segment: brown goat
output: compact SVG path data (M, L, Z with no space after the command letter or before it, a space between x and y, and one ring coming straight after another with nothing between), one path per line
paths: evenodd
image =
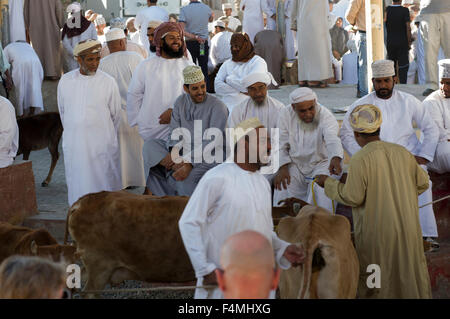
M48 148L52 158L50 169L47 178L40 184L44 187L47 187L51 180L54 169L59 158L58 146L63 132L63 129L59 113L55 112L48 112L26 117L20 118L17 120L19 129L19 146L17 155L23 154L23 159L28 160L31 151L40 150L46 148Z

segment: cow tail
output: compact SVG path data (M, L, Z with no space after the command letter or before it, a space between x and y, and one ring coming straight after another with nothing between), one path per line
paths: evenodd
M66 245L68 240L69 230L69 220L72 214L73 213L78 209L80 205L78 203L74 203L76 204L72 205L68 212L66 220L65 230L64 241L64 245Z
M305 299L305 294L309 291L310 285L311 280L312 270L313 255L316 248L317 248L319 244L320 243L316 242L311 245L310 244L306 252L306 258L304 263L302 267L303 267L303 276L302 283L297 299Z

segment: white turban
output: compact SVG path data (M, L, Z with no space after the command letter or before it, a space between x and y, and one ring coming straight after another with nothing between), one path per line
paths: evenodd
M151 28L155 29L164 22L162 21L157 20L153 20L149 22L147 28Z
M129 22L130 23L132 20L135 20L135 17L131 17L126 20L126 21L127 26Z
M73 53L74 57L76 57L88 54L97 53L101 51L102 46L100 42L96 40L89 39L89 40L79 42L74 49Z
M236 30L241 24L240 20L236 18L232 17L228 17L229 22L227 27L234 32L236 31Z
M241 80L241 84L246 88L258 82L261 82L269 86L272 82L274 85L278 85L277 84L272 75L269 71L264 73L252 73Z
M226 4L222 4L222 10L225 11L227 9L232 9L232 5L229 3L224 3Z
M316 100L317 102L317 96L315 92L309 88L305 87L300 87L302 88L298 88L291 92L289 96L290 104L294 104L299 103L306 101Z
M105 19L102 15L98 15L95 21L95 25L98 26L98 25L102 25L106 24L106 20Z
M217 20L216 20L213 25L215 27L220 27L225 28L225 23L223 21Z
M126 38L125 34L123 30L119 28L113 28L109 30L105 35L106 42L115 41L113 40L118 40Z
M81 4L77 2L73 2L73 3L67 6L66 11L68 13L76 13L81 11L82 9Z
M375 78L381 78L385 77L394 76L395 74L394 62L391 60L379 60L372 63L372 77Z
M443 59L438 62L439 70L439 79L443 79L444 78L449 79L450 77L450 59Z
M264 126L257 117L253 117L255 118L250 118L245 120L241 122L235 127L233 132L234 134L233 139L234 137L234 143L236 143L243 137L253 130L259 127L264 127Z

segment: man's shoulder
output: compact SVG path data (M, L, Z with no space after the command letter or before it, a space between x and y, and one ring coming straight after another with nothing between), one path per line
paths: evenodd
M223 107L227 108L223 101L216 96L212 94L208 93L207 94L207 99L209 100L208 102L212 103L214 108L223 108Z
M284 103L283 103L277 99L268 95L267 96L268 100L271 102L274 107L280 110L285 107Z
M237 164L225 162L227 163L222 163L212 168L205 173L201 180L204 183L212 183L220 182L222 185L229 180L235 175L231 172L235 171L235 167L233 167Z
M63 82L69 81L77 77L79 73L79 68L76 69L71 71L63 74L60 79L59 83L57 84L65 83Z
M439 89L438 89L425 98L423 102L424 104L432 102L441 101L445 99L441 96Z
M7 99L2 96L0 96L0 109L5 110L3 109L8 109L10 111L14 112L14 116L15 114L15 110L11 102Z

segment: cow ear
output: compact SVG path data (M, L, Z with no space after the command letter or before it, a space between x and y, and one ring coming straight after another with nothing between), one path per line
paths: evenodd
M37 255L37 252L38 248L36 242L33 240L30 245L30 249L32 254L35 255Z

